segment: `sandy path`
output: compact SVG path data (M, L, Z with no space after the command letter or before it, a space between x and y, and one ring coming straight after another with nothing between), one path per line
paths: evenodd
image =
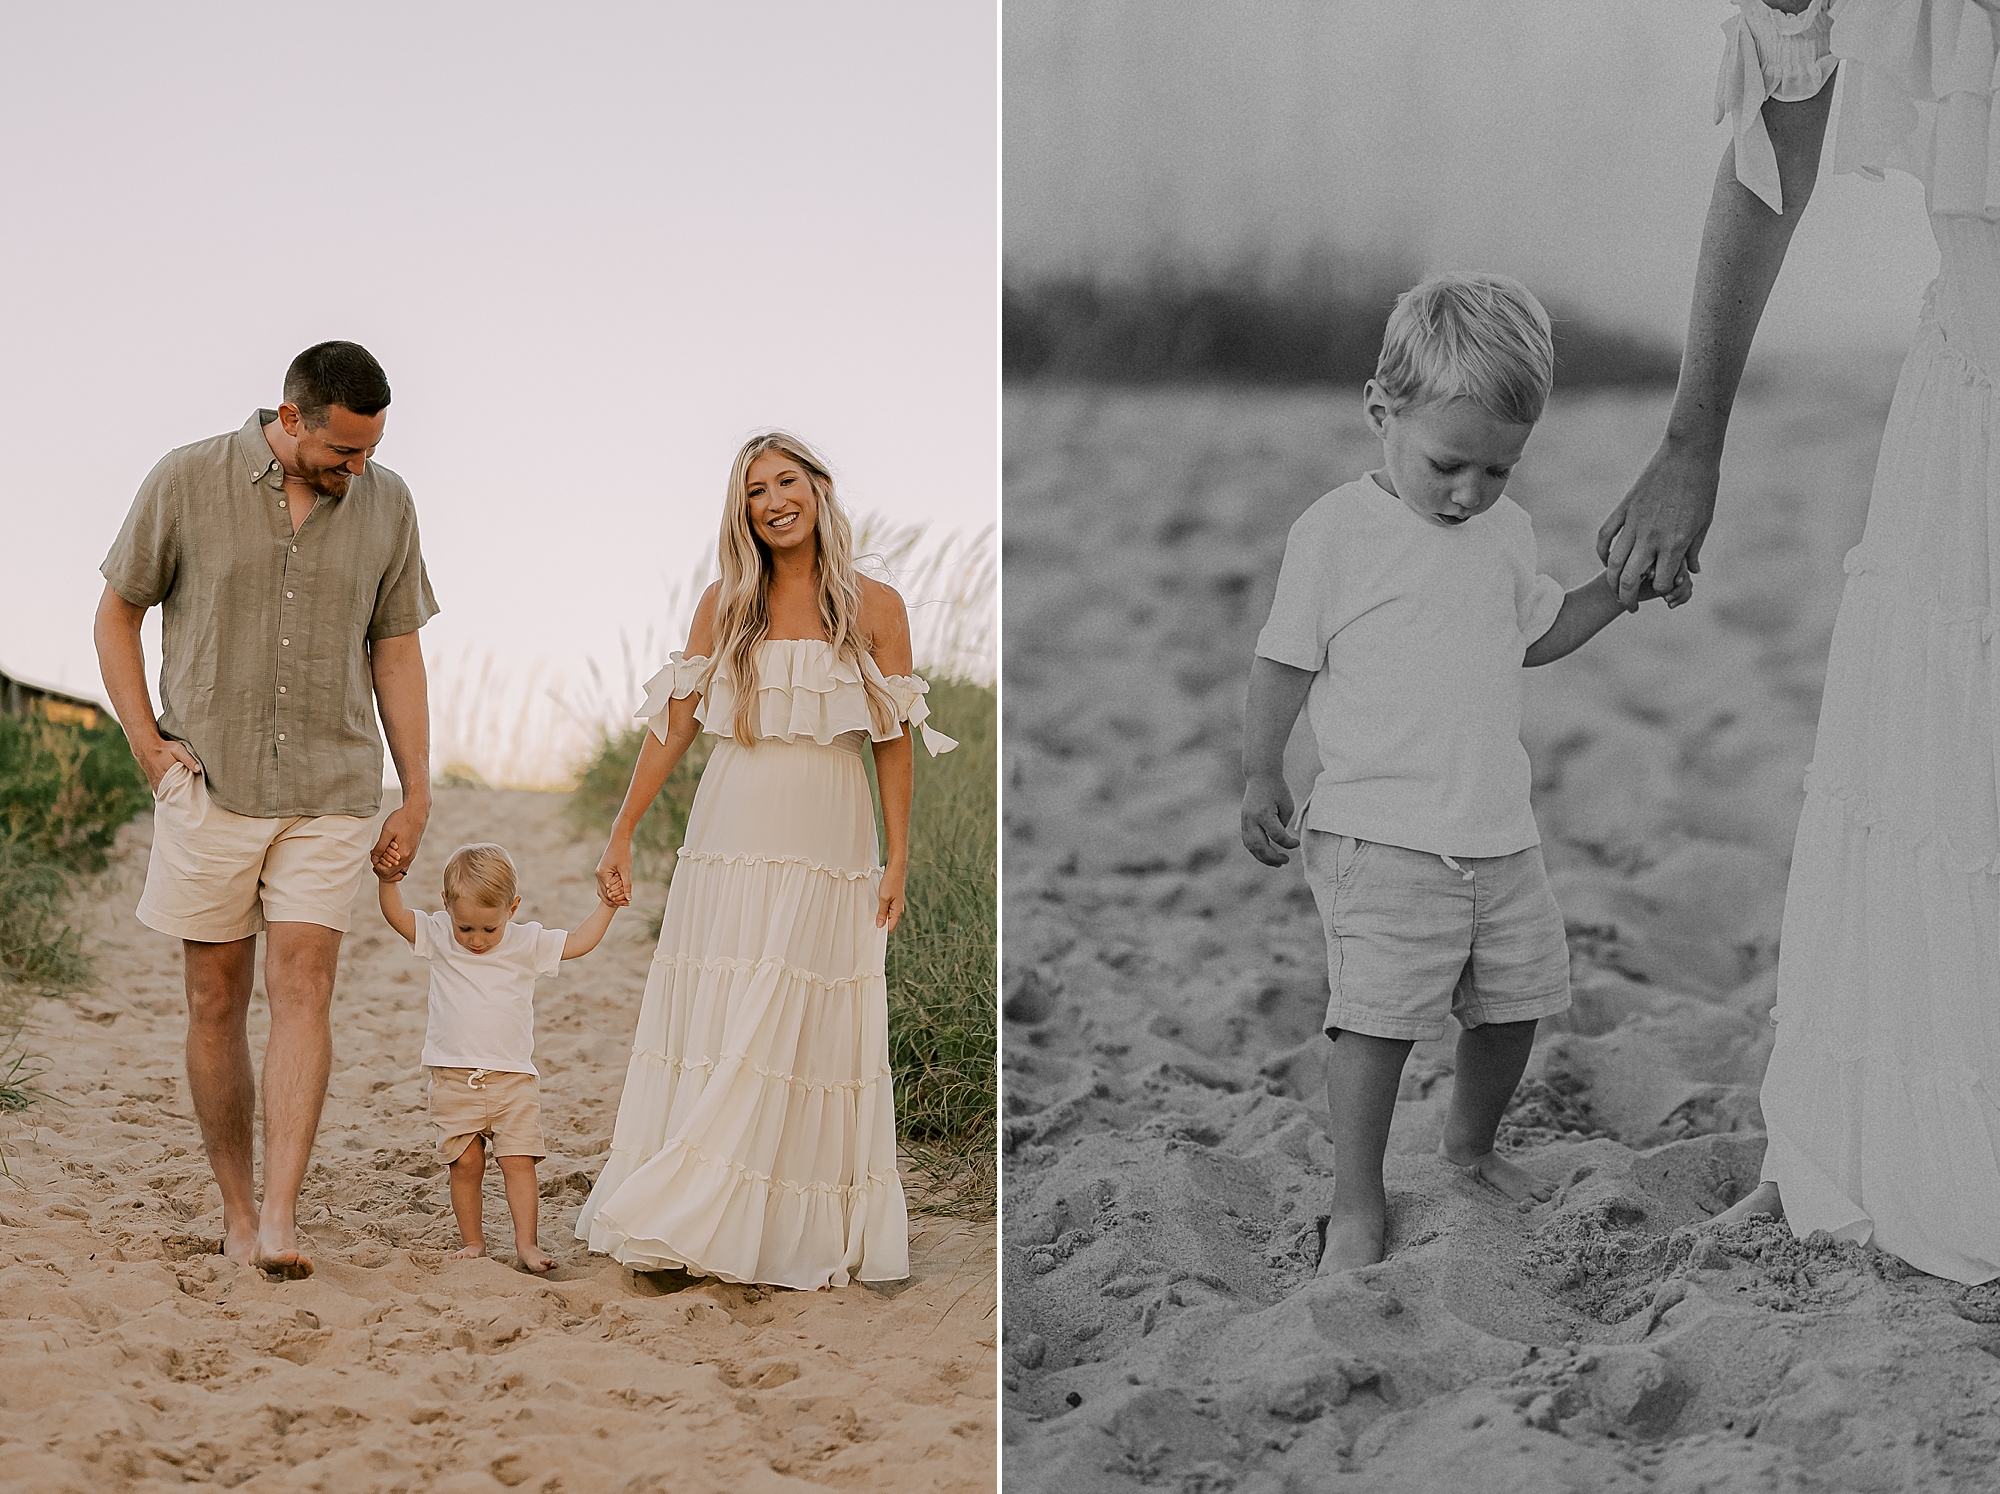
M1910 1277L1892 1262L1759 1224L1700 1245L1679 1228L1735 1200L1756 1177L1778 921L1845 550L1857 539L1894 368L1870 364L1740 405L1720 519L1695 603L1622 620L1581 654L1531 675L1529 715L1538 815L1574 950L1575 1010L1545 1027L1503 1140L1559 1191L1549 1203L1518 1213L1433 1160L1453 1063L1449 1037L1412 1055L1392 1138L1390 1260L1371 1270L1315 1281L1313 1220L1333 1186L1324 1108L1325 949L1302 876L1259 868L1239 848L1242 685L1290 521L1322 492L1380 459L1351 404L1319 395L1010 391L1007 424L1005 1239L1004 1443L1010 1490L1397 1490L1996 1489L2000 1292ZM1592 570L1591 535L1658 437L1662 399L1609 396L1559 402L1537 435L1514 489L1536 516L1545 567L1573 585ZM1302 735L1288 763L1302 786L1312 758Z
M538 989L538 1055L550 1156L542 1165L542 1243L562 1264L545 1279L516 1270L497 1169L489 1171L485 1229L499 1259L449 1261L458 1240L423 1106L424 969L375 912L373 882L344 949L336 1007L336 1067L300 1217L320 1267L311 1281L279 1284L216 1257L221 1215L182 1078L179 947L129 917L143 876L149 817L127 828L93 917L100 980L93 994L41 1005L35 1047L52 1061L45 1085L61 1102L0 1122L13 1181L0 1180L0 1490L149 1490L194 1481L272 1490L774 1490L818 1486L970 1491L994 1485L994 1258L991 1226L914 1220L909 1283L800 1294L633 1273L584 1251L570 1230L608 1144L651 945L641 915L621 914L601 949ZM522 869L523 918L569 927L590 909L595 848L572 839L559 795L444 791L409 884L411 905L427 905L448 851L468 839L501 839ZM262 1003L252 1017L253 1046L262 1052Z

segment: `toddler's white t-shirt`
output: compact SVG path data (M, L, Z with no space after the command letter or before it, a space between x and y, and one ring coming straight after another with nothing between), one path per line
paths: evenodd
M428 1028L421 1063L426 1067L479 1068L493 1071L539 1074L533 1063L533 991L536 978L560 971L568 931L545 929L537 923L508 923L499 944L484 954L472 953L455 940L449 911L415 914L414 953L430 963Z
M1449 856L1507 855L1540 843L1530 805L1530 766L1520 739L1524 649L1553 625L1565 595L1560 583L1537 572L1536 546L1528 513L1506 498L1458 527L1426 522L1370 476L1333 490L1302 514L1289 533L1271 613L1257 641L1257 655L1315 673L1306 708L1322 764L1301 819L1305 827Z

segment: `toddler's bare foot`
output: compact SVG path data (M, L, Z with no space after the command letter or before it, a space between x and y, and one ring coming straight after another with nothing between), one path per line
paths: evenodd
M1376 1264L1383 1260L1386 1223L1383 1206L1378 1202L1365 1202L1358 1206L1344 1208L1336 1195L1333 1214L1321 1222L1322 1251L1316 1275L1324 1277Z
M1439 1154L1441 1159L1477 1182L1492 1188L1515 1203L1543 1202L1554 1195L1555 1185L1536 1177L1517 1164L1490 1150L1482 1154L1470 1156L1456 1155L1445 1145L1440 1145Z
M1775 1181L1763 1181L1744 1198L1704 1223L1709 1224L1730 1224L1754 1217L1783 1218L1784 1214L1778 1186Z
M541 1273L551 1270L557 1263L555 1259L542 1250L535 1244L521 1244L517 1243L517 1256L522 1267L532 1272Z
M469 1243L452 1255L451 1259L475 1259L483 1257L485 1253L484 1241L477 1243Z

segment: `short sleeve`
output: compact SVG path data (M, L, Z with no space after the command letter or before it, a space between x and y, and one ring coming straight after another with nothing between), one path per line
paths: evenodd
M710 662L707 656L687 657L677 650L670 654L668 663L645 682L645 699L633 718L648 723L655 736L664 744L666 739L668 709L672 700L699 693L702 689L702 679Z
M416 956L427 961L433 958L437 931L433 921L437 915L419 912L414 915L413 950Z
M1289 533L1270 613L1257 639L1256 654L1287 666L1316 673L1321 669L1334 631L1331 624L1333 598L1327 554L1303 519Z
M1715 96L1715 119L1732 121L1737 179L1775 212L1783 212L1779 164L1761 112L1765 101L1797 102L1816 96L1838 65L1830 50L1829 0L1812 0L1803 10L1790 14L1773 9L1762 0L1736 0L1738 13L1724 22L1725 50Z
M100 570L117 595L135 606L148 607L160 604L172 589L178 565L178 502L169 458L163 458L146 477Z
M382 576L367 633L370 642L415 632L439 611L422 558L419 530L414 510L405 491L403 495L406 516L396 553Z
M568 937L568 931L557 929L542 929L538 925L534 927L533 958L533 970L538 977L559 974L563 960L563 953Z
M1566 597L1565 589L1553 576L1537 573L1530 578L1526 586L1518 589L1517 608L1522 642L1525 647L1542 637L1554 624Z

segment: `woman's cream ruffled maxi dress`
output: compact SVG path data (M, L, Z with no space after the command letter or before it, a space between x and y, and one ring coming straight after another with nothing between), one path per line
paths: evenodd
M1758 112L1764 97L1809 98L1839 64L1833 166L1874 176L1898 168L1923 180L1941 261L1888 416L1863 539L1849 555L1782 927L1775 1047L1760 1096L1770 1136L1764 1176L1777 1180L1791 1228L1874 1243L1928 1273L1972 1284L2000 1276L2000 798L1996 798L1996 696L2000 696L2000 412L1993 381L2000 355L2000 0L1836 0L1787 18L1747 0L1732 20L1717 109L1734 117L1739 179L1777 208L1778 170Z
M876 927L879 869L874 815L861 753L872 731L861 674L822 641L789 640L758 645L758 743L747 749L731 739L736 703L730 679L719 674L695 714L719 738L698 785L647 984L610 1153L576 1226L577 1237L635 1269L679 1268L728 1280L810 1288L908 1276L907 1219L899 1176L888 1048L884 933ZM664 738L669 700L695 694L706 659L675 656L650 682L641 715ZM927 727L926 683L912 675L884 679L864 656L865 667L935 754L956 744Z

